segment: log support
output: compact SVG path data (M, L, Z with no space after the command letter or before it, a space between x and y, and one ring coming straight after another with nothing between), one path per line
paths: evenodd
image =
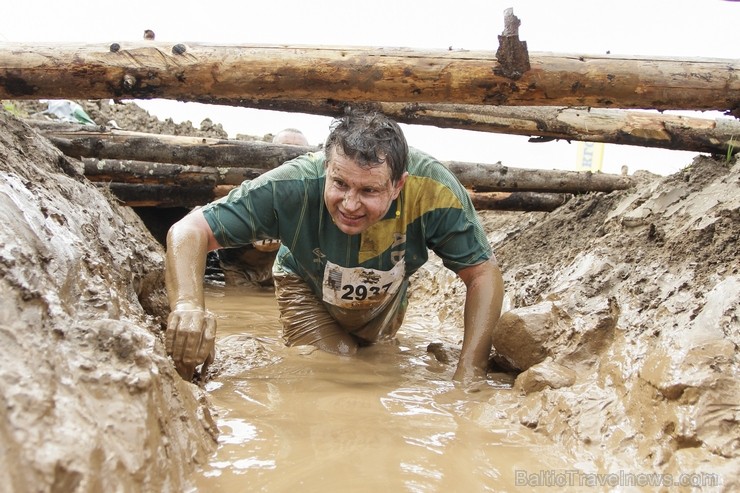
M719 110L740 116L740 60L701 58L688 59L606 55L555 54L529 52L530 68L515 79L505 76L494 51L439 50L435 51L380 47L359 47L185 44L181 46L152 41L120 44L117 50L111 50L110 45L0 42L0 99L148 99L159 98L240 106L241 100L335 100L355 102L383 102L528 106L532 105L606 108L675 110Z

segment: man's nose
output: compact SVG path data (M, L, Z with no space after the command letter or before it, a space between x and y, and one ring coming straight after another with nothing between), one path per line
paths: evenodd
M361 204L358 193L349 189L344 195L343 202L342 201L343 206L346 210L351 211L359 209Z

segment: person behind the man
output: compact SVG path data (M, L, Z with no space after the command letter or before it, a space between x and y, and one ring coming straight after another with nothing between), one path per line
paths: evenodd
M289 345L311 345L338 355L353 355L362 346L394 337L402 322L406 308L409 277L428 260L428 248L437 253L446 267L456 272L466 286L463 345L453 379L467 383L484 378L492 345L491 332L501 313L503 293L502 276L466 190L448 169L427 154L409 147L398 124L378 113L350 113L334 121L322 152L304 154L234 189L229 195L190 213L171 227L167 238L166 281L171 311L166 332L166 347L183 379L191 379L198 364L212 362L216 329L215 317L204 308L203 273L208 250L236 247L268 239L282 241L273 270L284 340Z
M309 146L309 142L303 133L299 129L293 128L287 128L278 132L272 139L272 143L288 145L305 146Z

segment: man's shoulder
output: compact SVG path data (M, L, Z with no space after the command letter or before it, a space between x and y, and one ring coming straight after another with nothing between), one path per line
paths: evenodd
M409 174L414 175L418 174L423 176L432 173L447 169L437 158L423 151L409 146L409 153L408 170Z
M447 184L456 181L454 174L442 163L439 160L427 153L418 149L409 147L408 162L407 170L411 176L417 176L430 179Z

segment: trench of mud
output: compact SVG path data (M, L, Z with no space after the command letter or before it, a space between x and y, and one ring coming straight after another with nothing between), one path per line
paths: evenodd
M220 434L216 453L191 477L195 491L285 491L296 486L309 491L498 491L515 489L523 474L572 470L575 464L565 451L524 426L490 427L481 418L488 410L487 404L495 393L511 392L512 377L504 373L492 374L486 384L472 389L459 388L451 379L455 364L442 364L426 349L432 336L444 344L451 335L441 334L428 318L411 317L404 324L394 342L364 348L354 357L339 357L308 347L286 347L282 342L276 302L271 291L259 291L246 287L210 287L207 291L207 307L218 316L219 330L214 376L204 386L211 399Z
M373 346L348 359L282 344L273 293L209 286L208 305L219 317L218 357L201 387L184 382L176 373L161 340L168 310L163 280L164 252L146 220L83 177L79 162L63 156L46 139L8 113L0 112L0 219L0 370L0 468L5 474L0 491L204 491L459 491L738 491L740 483L740 255L740 163L699 156L681 172L666 178L642 175L633 190L578 196L551 213L480 214L505 276L507 303L494 335L494 356L518 369L515 382L512 373L491 373L485 386L462 390L450 382L461 344L463 287L455 276L430 258L410 292L409 312L395 344Z

